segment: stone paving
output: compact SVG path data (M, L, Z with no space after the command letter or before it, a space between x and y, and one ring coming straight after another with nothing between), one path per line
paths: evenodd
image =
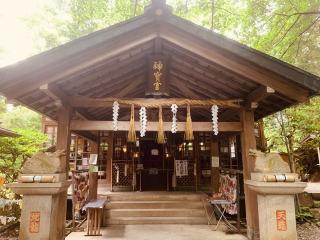
M80 240L84 239L91 240L99 239L118 240L201 240L215 240L213 239L222 240L248 240L245 236L238 234L228 234L222 231L213 231L214 226L200 225L115 225L102 229L102 236L94 237L85 237L85 232L74 232L69 235L65 240Z

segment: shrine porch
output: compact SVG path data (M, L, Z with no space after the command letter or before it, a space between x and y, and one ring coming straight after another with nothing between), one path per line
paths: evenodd
M90 240L97 239L120 240L147 240L151 239L156 240L199 240L197 239L206 240L218 239L221 240L243 240L248 239L244 236L239 234L229 234L225 232L226 228L223 226L217 231L213 231L214 225L166 225L160 224L162 225L115 225L104 228L102 228L102 236L90 237ZM65 238L68 240L77 240L88 239L88 237L84 236L84 232L73 232Z

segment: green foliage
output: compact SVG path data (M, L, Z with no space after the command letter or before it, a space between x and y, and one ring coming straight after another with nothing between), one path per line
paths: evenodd
M150 2L146 0L137 1L137 5L133 0L89 0L57 0L47 5L39 15L25 18L25 22L34 30L39 51L43 51L60 45L69 41L126 20L130 18L141 14L145 6Z
M314 148L319 145L320 139L320 117L319 113L320 109L320 97L314 97L309 102L292 107L282 111L285 120L284 123L287 133L287 137L291 139L293 146L293 150L295 150L301 146L302 140L310 134L318 135L312 142L308 142L304 147L310 148ZM282 152L286 152L286 150L283 139L283 134L278 134L282 132L281 131L279 122L277 118L277 113L264 119L266 134L267 139L269 143L269 149L276 150Z
M33 111L22 106L12 106L12 110L7 110L7 105L4 98L0 96L0 119L1 127L3 127L9 129L17 128L26 129L31 129L37 131L41 130L41 116L37 113Z
M310 222L314 217L309 207L300 207L298 212L296 213L296 217L297 221L302 222Z
M167 0L168 5L172 6L174 14L178 15L204 27L231 38L270 55L295 65L310 72L320 75L320 71L318 66L320 50L319 45L320 37L320 0L292 0L288 1L278 0L185 0ZM89 1L83 0L59 0L48 3L45 9L38 15L24 19L34 31L36 35L35 39L40 51L52 48L85 35L142 14L145 7L150 4L150 0L93 0Z
M7 138L9 137L0 138L0 173L5 174L7 183L14 181L17 177L21 170L23 163L30 157L34 154L42 150L43 150L44 144L47 140L47 136L39 132L33 130L27 129L13 129L21 136L14 138Z
M314 208L320 208L320 201L314 201Z

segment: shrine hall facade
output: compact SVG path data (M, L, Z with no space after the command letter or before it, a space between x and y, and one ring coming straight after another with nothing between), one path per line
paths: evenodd
M239 192L242 197L239 203L246 219L249 237L259 230L257 195L245 186L245 180L250 180L254 165L253 157L249 155L249 150L257 148L257 138L264 138L255 124L264 117L286 108L306 101L320 92L320 79L316 76L194 24L172 14L170 7L162 1L153 1L144 14L80 38L7 67L0 69L0 92L9 100L25 106L45 116L47 122L43 129L55 138L56 149L66 151L66 157L62 159L66 166L65 171L87 171L91 154L97 154L97 158L93 160L97 168L99 183L109 191L192 191L219 192L219 176L224 172L235 173L240 186ZM181 172L182 176L174 179L176 159L186 161L187 170ZM59 203L64 210L66 196L64 192ZM213 105L218 110L217 114L212 109ZM142 114L145 122L140 122ZM55 226L61 230L64 226ZM259 141L258 148L263 148Z

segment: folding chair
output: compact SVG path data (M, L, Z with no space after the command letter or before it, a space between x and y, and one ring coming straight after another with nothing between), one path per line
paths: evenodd
M232 225L226 217L225 214L228 208L228 206L234 206L235 203L237 198L236 183L235 179L231 179L228 175L221 175L220 178L220 182L219 193L214 193L210 199L208 199L209 203L213 205L217 210L220 215L216 226L214 230L216 231L218 228L221 221L222 220L224 220L226 224L231 230L234 229L238 230L237 228ZM215 213L214 208L209 219L209 223ZM234 215L237 212L233 212Z

